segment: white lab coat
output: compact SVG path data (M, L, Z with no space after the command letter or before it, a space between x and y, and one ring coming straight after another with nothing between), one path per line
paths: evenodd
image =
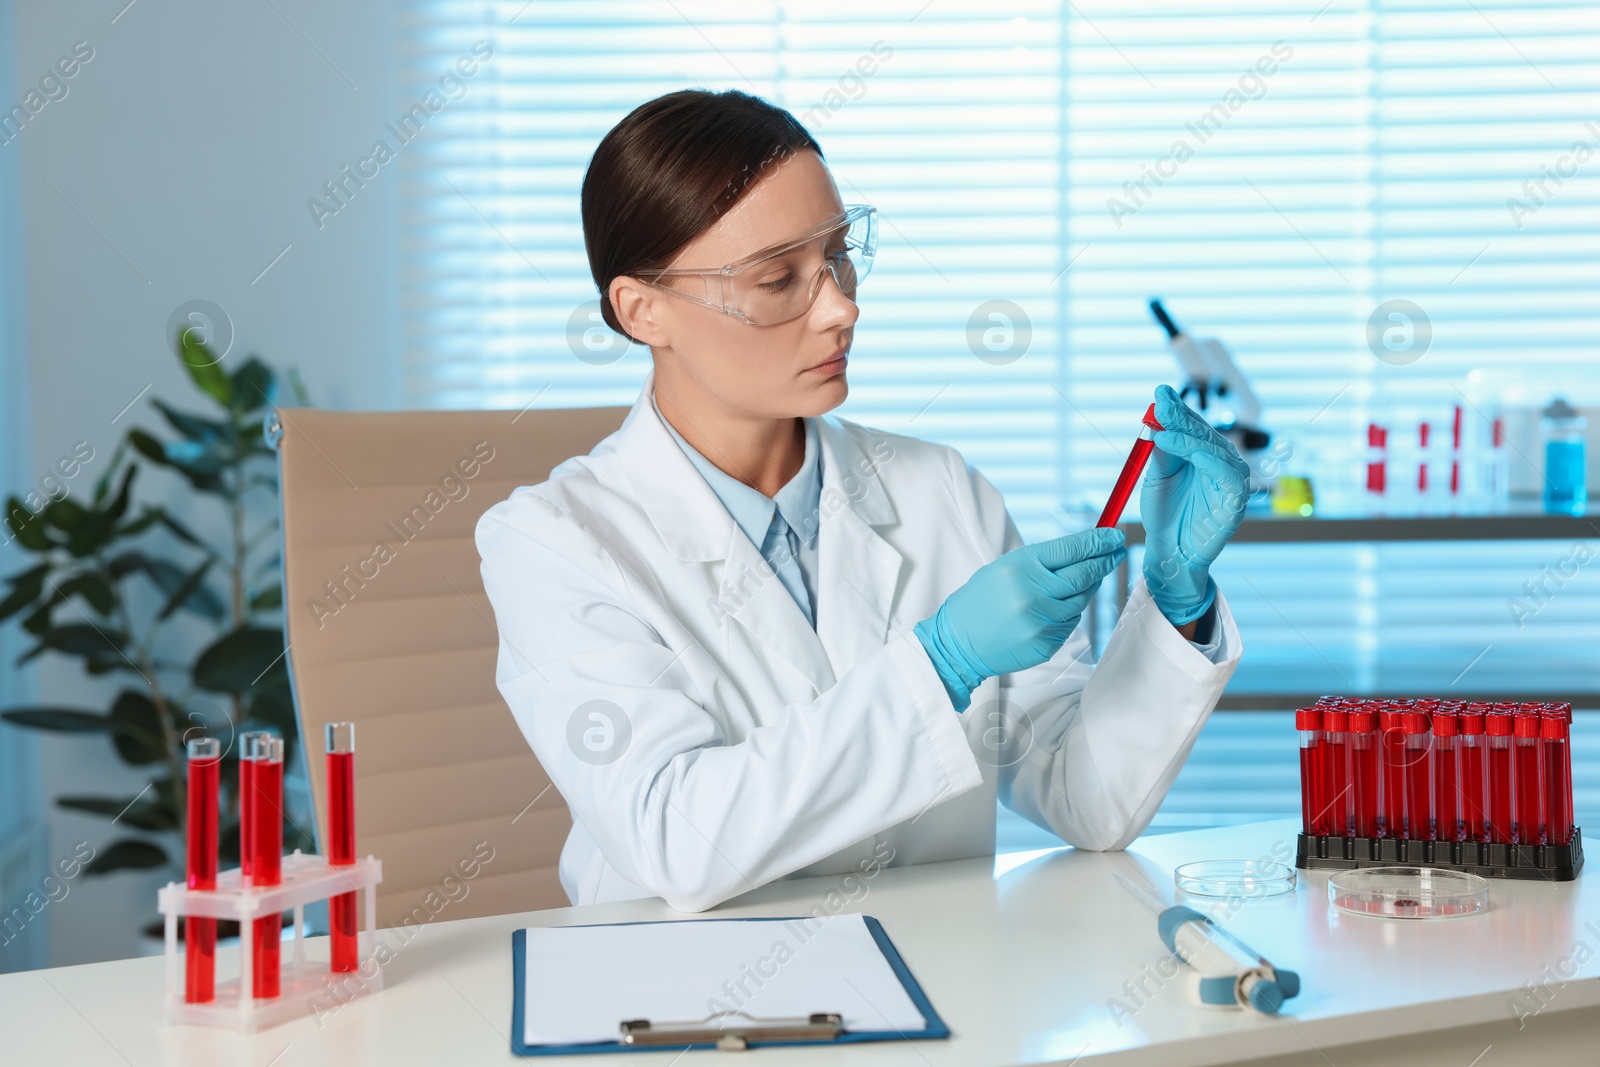
M571 809L574 824L559 861L562 884L575 905L656 895L678 910L697 912L779 877L859 872L889 856L891 866L994 854L996 799L1083 849L1121 849L1146 828L1236 665L1242 646L1222 595L1217 595L1218 648L1209 659L1165 621L1140 580L1096 667L1082 625L1046 664L985 682L958 714L912 628L985 563L1022 543L998 491L954 449L825 416L819 420L823 475L815 629L669 434L650 401L652 375L623 425L588 454L560 464L545 483L519 488L484 514L475 528L482 576L501 633L496 682L527 740Z

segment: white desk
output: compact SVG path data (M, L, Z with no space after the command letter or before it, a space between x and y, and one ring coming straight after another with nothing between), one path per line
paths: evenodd
M1144 838L1125 854L1080 853L1066 849L882 871L868 880L818 879L771 884L715 911L712 915L803 915L814 906L877 915L952 1032L953 1039L755 1051L746 1055L769 1067L819 1062L846 1067L928 1067L1027 1063L1208 1064L1279 1055L1310 1063L1420 1062L1352 1043L1434 1030L1403 1044L1437 1063L1466 1067L1491 1043L1480 1067L1509 1063L1596 1063L1600 1051L1600 881L1588 874L1571 883L1494 882L1491 910L1477 916L1427 924L1352 917L1330 911L1323 873L1305 871L1295 894L1249 903L1227 923L1248 943L1303 975L1304 990L1280 1019L1192 1008L1175 981L1161 985L1141 1007L1123 988L1164 955L1152 916L1114 884L1110 873L1134 863L1163 880L1175 864L1193 859L1292 856L1295 824L1282 821ZM522 1062L508 1052L511 996L510 932L521 926L682 917L659 902L632 902L451 922L447 912L397 951L378 995L352 1001L319 1024L308 1016L248 1038L202 1028L158 1026L163 962L155 957L0 976L0 1064L103 1065L430 1065ZM1520 1031L1508 1005L1526 983L1551 981L1547 1006ZM676 1067L678 1052L643 1060L578 1060L587 1067L626 1063ZM729 1064L728 1053L704 1051L681 1056L684 1066ZM1115 995L1136 1011L1119 1025L1107 1005Z

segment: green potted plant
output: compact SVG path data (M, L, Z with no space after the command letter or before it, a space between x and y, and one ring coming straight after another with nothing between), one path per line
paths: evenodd
M181 880L185 813L185 742L198 735L217 737L223 746L220 851L224 869L238 863L237 735L249 729L269 729L284 737L288 764L298 738L285 662L275 461L261 431L280 387L275 371L252 355L229 373L207 345L186 328L175 346L191 381L212 406L204 415L180 411L157 399L151 402L171 432L166 438L137 427L127 431L86 502L64 495L35 509L14 495L7 498L5 522L19 546L33 557L32 564L9 576L0 603L0 622L16 617L33 642L19 657L19 665L48 654L78 659L87 674L113 676L124 683L104 710L54 706L15 707L2 712L8 722L37 730L104 736L124 762L148 775L146 787L133 796L67 795L54 798L58 806L107 818L131 831L94 855L86 874L165 867ZM211 544L161 506L135 501L135 483L144 462L169 469L223 511L227 535ZM198 622L207 636L179 654L166 630L182 615ZM313 849L308 826L286 814L285 849ZM298 403L306 404L304 387L292 369L286 377ZM286 797L287 811L305 810L305 803Z

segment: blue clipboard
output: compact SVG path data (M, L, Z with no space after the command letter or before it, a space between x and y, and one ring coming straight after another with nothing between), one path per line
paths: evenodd
M922 1030L844 1031L834 1037L820 1040L750 1041L749 1048L869 1042L902 1038L948 1039L950 1031L933 1007L876 918L862 915L865 925L926 1024ZM526 937L524 929L513 932L512 945L513 985L512 1052L518 1056L563 1055L594 1053L663 1051L681 1052L688 1048L716 1048L713 1043L670 1044L639 1046L624 1044L620 1040L577 1044L527 1045L522 1039L524 1027ZM806 920L810 916L783 916L669 921L712 922L784 922ZM590 925L655 925L657 920L626 923Z

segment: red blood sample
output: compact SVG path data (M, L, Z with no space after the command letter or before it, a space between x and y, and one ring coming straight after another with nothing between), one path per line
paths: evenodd
M1409 710L1402 713L1405 764L1404 775L1406 785L1405 814L1406 837L1413 840L1432 840L1435 832L1432 815L1432 785L1431 781L1432 757L1429 732L1430 716L1426 711Z
M1548 784L1543 763L1544 747L1540 740L1541 721L1537 710L1526 707L1514 716L1515 789L1514 814L1517 840L1523 844L1545 844L1547 839L1547 815L1545 809Z
M1142 419L1144 427L1135 442L1116 481L1111 494L1096 525L1098 527L1114 527L1119 520L1154 448L1153 432L1164 429L1155 417L1155 405L1151 404Z
M281 883L282 831L283 741L279 738L267 737L259 740L252 775L254 794L254 815L252 871L253 884L257 886L275 886ZM255 998L277 998L280 994L281 911L253 920L252 961L253 965L252 992Z
M1573 802L1570 757L1569 728L1560 709L1551 709L1541 716L1541 737L1545 752L1545 762L1548 790L1546 800L1548 843L1555 845L1570 844L1573 826Z
M187 792L186 865L188 889L215 890L218 870L218 797L221 748L216 739L202 738L187 742ZM214 998L216 918L185 915L185 954L186 966L185 1001L189 1003L211 1002Z
M1295 723L1299 738L1303 827L1306 834L1325 834L1327 830L1323 815L1325 808L1325 786L1323 780L1324 762L1320 751L1322 711L1313 707L1298 709L1295 714Z
M1378 717L1382 774L1380 792L1380 836L1406 838L1404 782L1405 752L1405 739L1401 723L1402 711L1392 702L1380 705Z
M1443 841L1459 841L1464 839L1465 825L1462 815L1457 754L1458 716L1453 709L1442 706L1432 713L1434 802L1434 819L1436 839Z
M351 865L355 862L355 821L353 759L354 723L328 723L325 729L329 826L327 857L331 866ZM357 896L353 890L329 899L331 968L335 972L354 972L358 964Z
M1491 843L1516 843L1516 832L1513 810L1514 803L1513 784L1514 779L1512 734L1514 727L1513 716L1499 710L1493 710L1484 717L1489 748L1487 753L1488 775L1487 836Z
M1376 730L1376 715L1372 708L1364 705L1348 712L1352 796L1353 834L1360 837L1379 837L1379 739Z
M1459 761L1462 817L1467 841L1488 842L1487 800L1487 747L1485 705L1473 703L1460 714Z
M1329 706L1322 711L1323 729L1322 749L1324 761L1323 778L1326 812L1321 820L1327 827L1327 833L1338 836L1352 835L1351 823L1353 811L1351 781L1348 712L1339 706Z

